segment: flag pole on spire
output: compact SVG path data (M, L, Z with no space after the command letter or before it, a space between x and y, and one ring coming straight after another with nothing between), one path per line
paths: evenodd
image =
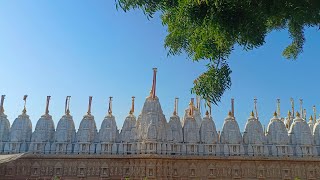
M24 95L23 99L24 101L24 108L22 112L24 113L22 114L26 114L27 110L26 112L26 102L28 95Z
M92 96L89 96L89 100L88 107L87 115L91 115L91 110L92 100Z
M129 114L133 114L134 112L134 106L135 96L132 96L132 102L131 109Z
M314 104L313 108L314 118L315 123L316 121L316 106Z
M280 99L278 97L277 102L277 113L278 117L281 117L280 108Z
M112 115L112 98L114 98L110 96L109 98L109 102L108 113L110 115Z
M49 113L49 105L51 96L47 96L46 105L45 114L48 115Z
M258 121L259 118L258 117L257 104L257 99L255 96L254 101L254 106L256 118Z
M232 98L231 101L231 109L232 117L234 117L234 98Z
M152 98L155 99L156 95L156 78L157 68L153 68L153 78L152 93Z
M5 95L3 95L1 96L0 109L0 114L3 114L4 112L4 103Z
M292 117L294 118L295 117L294 104L294 99L292 98L290 98L291 105L292 111Z
M178 115L178 99L180 99L176 97L175 99L174 110L173 115L176 115L174 116Z
M69 110L70 100L71 96L67 96L66 98L65 105L65 115L70 115L70 108Z

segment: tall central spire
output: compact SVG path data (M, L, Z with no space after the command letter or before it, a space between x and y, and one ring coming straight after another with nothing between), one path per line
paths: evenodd
M49 113L49 105L51 96L47 96L46 107L45 111L45 115L48 115Z
M90 115L91 115L91 108L92 100L92 96L89 96L89 101L87 114Z
M157 68L153 68L153 81L151 93L151 96L154 100L156 96L156 78Z
M70 100L71 96L67 96L66 98L65 105L65 115L70 115L70 108L69 110Z
M4 104L5 95L3 95L1 96L0 109L0 114L3 114L4 112L4 108L3 104Z

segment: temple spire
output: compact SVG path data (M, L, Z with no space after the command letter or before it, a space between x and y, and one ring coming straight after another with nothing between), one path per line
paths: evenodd
M22 113L25 114L26 114L27 110L26 109L26 102L28 95L24 95L23 99L24 101L24 107Z
M281 117L280 108L280 99L278 97L277 102L277 114L280 118Z
M234 117L234 98L232 98L231 101L231 113L232 115L230 116Z
M132 102L131 109L129 114L133 114L134 112L134 106L135 96L132 96Z
M46 104L45 115L48 115L49 113L49 105L51 96L47 96Z
M91 115L91 110L92 100L92 96L89 96L89 100L88 107L87 115Z
M292 111L292 117L294 118L295 115L294 114L295 110L294 112L294 99L292 98L290 98L291 105Z
M175 99L174 110L173 115L176 116L178 115L178 102L179 98L176 97Z
M305 119L306 121L307 116L306 109L304 109L303 112L303 119Z
M3 106L4 103L5 95L3 95L1 96L0 109L0 114L3 114L4 112L4 104Z
M109 101L108 114L111 115L112 115L112 98L114 97L109 97Z
M153 99L155 99L156 95L156 78L157 68L153 68L153 82L151 92L150 94Z
M71 96L67 96L66 98L65 105L65 115L70 115L70 108L69 110L70 100Z
M257 104L257 98L254 98L254 108L257 121L259 119L258 115Z

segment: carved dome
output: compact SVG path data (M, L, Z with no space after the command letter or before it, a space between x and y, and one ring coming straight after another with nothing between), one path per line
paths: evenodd
M58 142L69 142L67 143L74 142L75 140L75 138L76 134L74 122L72 116L67 114L67 115L62 116L62 117L59 121L57 125L55 136L55 141Z
M54 134L55 130L54 123L52 119L52 116L48 114L46 114L42 116L41 117L38 121L36 125L35 130L32 135L32 142L52 142L54 139Z
M31 120L30 120L28 115L24 112L16 118L13 123L10 132L10 141L13 142L29 142L31 141L32 131L32 125Z
M8 120L6 115L4 113L0 112L0 142L5 142L9 141L10 123L9 120Z
M231 112L230 111L224 122L222 131L221 132L220 139L221 143L228 144L241 144L242 140L242 137L240 131L239 126L237 122L234 117L231 116Z
M207 112L207 115L204 117L202 123L201 121L200 132L200 138L202 143L210 144L213 143L217 143L219 138L218 139L218 134L216 130L215 124L211 116L210 118Z
M302 119L298 113L292 124L289 131L289 136L290 142L291 144L304 145L312 145L312 137L310 129L306 121Z
M116 141L118 137L118 129L116 123L114 115L108 114L104 119L101 125L101 127L99 131L99 141L102 142L116 142Z
M243 140L244 144L256 144L260 145L264 144L265 140L265 138L263 128L260 121L254 117L253 111L247 122L245 126L245 130L243 136Z
M269 144L282 145L286 145L289 143L289 139L287 130L283 122L277 117L277 113L274 113L274 116L270 121L267 128L266 139L267 137L267 143Z
M125 142L133 142L136 138L136 126L135 128L136 122L136 118L133 114L129 114L131 115L127 116L125 120L122 128L120 134L120 141Z
M176 115L174 115L170 117L170 120L168 124L170 126L168 127L170 132L171 132L171 138L167 140L172 141L176 143L183 142L183 138L182 127L180 120L180 117Z
M80 124L77 134L77 142L93 142L96 140L97 134L97 130L95 121L93 116L89 114L88 114L84 116Z
M154 97L154 98L150 96L146 100L143 107L142 111L138 118L137 123L137 136L139 140L156 140L165 141L166 139L166 123L167 123L160 104L158 97Z
M316 123L314 125L313 131L314 141L315 145L320 145L320 118L318 119L317 119Z
M200 136L199 131L200 129L197 122L193 116L189 116L189 115L185 117L184 118L183 130L184 142L187 143L198 143L200 140Z

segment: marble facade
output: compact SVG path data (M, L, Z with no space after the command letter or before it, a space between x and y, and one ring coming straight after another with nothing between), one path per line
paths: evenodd
M14 161L0 165L0 177L5 177L5 179L25 177L45 179L54 176L68 177L67 179L87 178L114 179L129 177L136 179L147 177L151 179L233 179L241 178L250 179L291 179L295 177L300 177L304 179L317 179L320 175L320 119L316 120L316 116L307 123L306 117L297 112L295 117L290 112L286 118L279 117L279 111L274 113L265 131L263 128L256 111L250 114L242 134L234 113L233 99L230 111L225 119L221 132L217 130L212 116L208 110L202 118L198 99L195 104L192 98L182 119L177 115L177 98L174 111L168 122L162 110L159 99L155 93L156 71L155 69L152 90L146 99L141 112L136 118L134 114L134 96L132 100L132 106L120 131L118 128L115 117L112 113L112 96L109 100L109 109L99 129L98 129L91 111L92 96L89 97L88 112L84 115L77 132L69 108L70 96L66 97L65 113L59 121L56 129L49 111L50 96L47 97L47 104L45 112L37 122L34 132L25 105L21 115L13 121L12 127L4 112L4 95L1 99L0 114L0 154L7 154L26 153L22 157ZM24 99L26 105L26 95Z

